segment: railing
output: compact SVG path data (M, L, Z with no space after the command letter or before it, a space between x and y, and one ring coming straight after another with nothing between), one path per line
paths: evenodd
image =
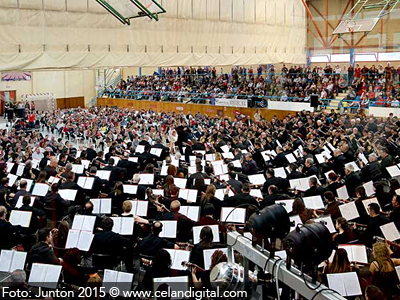
M105 90L109 88L117 85L121 83L122 77L123 76L119 75L118 76L106 83L104 87L100 87L97 92L97 97L102 97L105 91Z

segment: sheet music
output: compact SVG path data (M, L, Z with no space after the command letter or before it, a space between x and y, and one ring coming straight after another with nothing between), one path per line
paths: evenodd
M315 218L313 219L315 223L320 222L322 221L325 226L327 227L331 234L332 233L336 233L336 230L331 217L330 215L326 216L322 216L318 218Z
M111 173L112 172L107 170L101 171L103 170L99 170L96 172L96 176L100 178L101 179L105 180L109 180Z
M291 222L294 222L294 225L292 225L290 230L292 231L296 228L298 224L303 224L299 216L300 215L293 215L295 216L290 216L289 218Z
M263 151L262 153L261 151L261 154L265 162L269 161L270 160L270 156L266 155L269 154L267 151Z
M348 194L348 192L346 187L345 185L341 187L336 190L338 195L338 198L341 199L346 200L350 198Z
M228 181L230 179L228 174L222 174L218 176L220 180L223 180Z
M162 153L163 149L157 148L151 148L150 153L158 157L160 157Z
M227 189L217 189L215 193L215 197L221 201L224 201L225 191ZM235 195L234 194L232 191L233 190L229 190L228 196L230 197Z
M246 209L244 208L236 208L236 209L233 207L222 207L221 214L221 222L237 223L241 224L245 224L246 213ZM230 212L233 211L232 213ZM229 218L228 216L229 214Z
M33 169L37 169L40 163L40 161L36 159L32 159L32 167Z
M288 213L291 213L293 209L293 204L294 200L289 199L287 200L276 200L275 203L278 204L282 203L284 208L285 208Z
M214 174L217 176L220 175L228 173L228 169L227 165L223 164L216 164L218 165L213 165Z
M290 154L286 154L285 156L289 163L293 163L297 161L295 157L292 153L288 153Z
M160 174L162 176L167 176L168 174L168 167L170 166L164 165L163 165L161 169Z
M62 269L62 265L53 265L47 264L33 263L32 266L30 276L28 282L30 285L39 286L50 288L56 288L60 275Z
M386 168L388 172L392 178L399 176L400 176L400 171L399 166L398 168L395 164L394 166L386 167Z
M138 184L145 185L153 185L154 183L154 174L140 174L140 179Z
M341 248L346 250L350 262L368 263L368 258L367 254L366 247L365 245L339 245L338 248Z
M132 273L120 272L118 272L115 286L118 287L119 291L131 291L132 287L132 284L134 276ZM120 294L120 295L124 296L124 293Z
M360 217L359 213L356 206L355 202L351 202L349 203L343 204L339 206L339 209L341 213L342 217L349 221L357 218Z
M186 266L182 266L182 262L187 261L185 262L189 262L190 258L190 251L181 250L165 249L166 251L170 253L171 257L172 264L171 265L171 269L180 270L186 270Z
M166 238L176 238L177 228L177 221L158 221L163 224L163 226L162 230L159 235L159 237Z
M192 174L196 173L196 166L189 166L188 169L188 175L190 176Z
M328 283L330 288L340 293L341 295L346 297L362 295L361 287L360 286L358 277L356 272L346 272L348 273L327 274Z
M162 284L163 284L167 285L169 289L176 292L177 293L173 295L178 295L182 294L183 295L189 291L189 280L188 276L179 276L175 277L171 277L155 278L153 280L154 284L154 288L153 292L157 291ZM171 300L175 300L182 299L182 297L171 297Z
M179 212L180 213L185 216L194 221L197 222L199 221L200 209L200 207L198 206L181 206Z
M179 195L178 197L183 199L188 200L192 202L196 202L197 200L197 198L198 190L192 189L180 189L179 191Z
M33 212L12 210L11 213L9 221L12 225L19 225L22 227L27 228L29 227L32 215L32 213Z
M89 169L90 161L89 160L85 160L83 159L82 158L81 163L84 167L85 169Z
M33 184L33 180L24 178L22 178L21 177L20 182L24 180L25 181L27 182L27 189L25 189L29 192L30 191Z
M14 163L8 162L6 162L7 168L7 173L10 173L14 165Z
M400 195L400 189L398 189L394 192L396 192L396 195Z
M18 178L19 177L13 174L8 174L7 176L9 179L9 186L12 187L10 186L14 185Z
M9 250L1 250L0 259L0 271L3 272L12 272L10 269L12 263L13 257L13 252L15 251ZM23 267L22 269L24 269Z
M224 145L220 147L223 152L225 153L229 153L229 147L226 145Z
M345 164L345 169L348 165L352 165L354 169L354 172L360 171L360 169L356 163L357 162L352 161L354 162L350 162Z
M77 184L84 189L91 190L93 187L94 182L95 178L93 177L88 177L80 176L78 179Z
M138 157L130 157L129 156L128 161L131 161L137 163L138 161Z
M96 220L96 218L95 216L75 215L71 229L83 230L91 232L93 232Z
M366 166L368 163L368 161L363 153L359 153L358 156L358 157Z
M234 154L231 152L227 152L225 153L221 153L224 159L234 159Z
M369 204L374 203L378 204L380 208L380 205L377 199L378 198L370 198L372 199L367 199L362 201L362 202L367 213L368 213L368 208Z
M200 241L200 233L203 227L206 227L204 226L194 226L193 229L193 242L194 244L198 244ZM206 225L211 228L213 233L213 242L217 242L216 243L220 242L219 227L218 225Z
M336 173L332 170L329 171L325 173L324 174L327 180L328 178L329 180L329 174L332 173Z
M77 246L79 240L79 236L81 231L80 230L70 229L68 233L65 249L66 247L66 249L78 247Z
M60 180L61 179L53 176L50 176L48 180L49 183L51 184L58 183Z
M185 189L186 188L187 180L188 179L180 178L174 178L174 183L177 187L181 189Z
M342 276L343 273L338 273L336 274L327 274L328 285L330 289L332 289L336 291L341 295L343 296L347 296L345 285L343 281Z
M139 153L140 154L144 153L145 149L145 146L143 145L137 145L136 150L135 148L135 153Z
M22 207L23 203L23 197L25 196L20 196L18 199L16 204L15 207L18 208L18 209ZM33 206L35 201L35 197L30 197L31 199L31 201L29 205L30 206L32 207Z
M211 161L211 165L214 166L220 165L224 165L224 161L222 160L214 160L216 161Z
M83 174L84 172L84 166L80 164L72 164L72 172L73 172L77 174Z
M211 265L212 257L215 251L219 250L223 252L226 255L228 255L227 250L227 248L217 248L215 249L207 249L203 250L204 268L205 270L209 270Z
M123 235L131 235L133 234L134 224L134 218L132 217L112 217L110 218L114 221L114 225L112 229L113 232Z
M94 237L94 235L92 232L86 231L80 231L79 239L77 244L77 248L82 251L89 251L92 242Z
M248 178L251 183L255 185L262 185L264 184L266 180L264 175L262 174L257 174L253 175L249 175Z
M134 215L144 217L146 217L148 212L148 201L142 201L134 200L136 201L131 201L132 207L131 213Z
M119 158L121 157L115 156L111 156L110 159L111 157L114 161L114 164L112 165L116 166L117 166L117 165L121 159Z
M241 164L240 160L234 160L230 162L234 165L234 167L238 168L242 168L242 164Z
M42 183L35 183L32 193L32 195L36 196L40 196L42 197L46 196L47 193L49 189L49 185Z
M284 168L282 167L278 168L274 168L273 171L274 169L274 173L275 177L278 177L286 179L287 175Z
M205 154L205 160L208 161L214 161L215 159L215 154Z
M396 266L395 269L397 275L399 280L400 280L400 265L398 266Z
M311 196L309 197L303 197L303 201L306 207L306 208L311 209L324 209L324 205L321 196Z
M111 198L102 198L100 199L90 199L90 200L93 204L94 208L93 209L93 214L110 214L111 212L112 202Z
M320 154L316 154L315 156L319 164L324 164L326 159L330 159L331 157L331 155L326 152L324 152Z
M136 195L137 193L138 186L136 185L132 185L124 184L123 186L123 190L125 194L127 194Z
M17 176L22 176L24 168L25 168L25 164L22 163L18 164L18 165L16 173Z
M60 189L59 192L60 195L64 200L75 201L76 196L78 191L77 190L67 189Z
M250 195L256 198L261 198L262 200L263 196L262 193L260 189L251 189L250 191Z
M17 251L12 251L13 253L13 257L12 262L10 266L9 272L12 272L19 269L22 270L24 270L27 254L27 252Z
M394 223L395 222L390 222L390 223L380 226L382 232L386 240L392 241L393 242L400 239L400 234L397 228Z

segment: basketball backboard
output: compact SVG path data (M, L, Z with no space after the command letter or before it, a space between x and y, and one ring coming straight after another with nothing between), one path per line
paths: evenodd
M379 20L379 18L374 18L370 19L349 20L345 20L341 21L337 28L334 30L333 34L337 34L341 35L341 34L365 32L371 32Z
M95 0L102 6L124 24L130 25L130 20L134 18L145 17L159 21L158 15L167 12L156 0Z

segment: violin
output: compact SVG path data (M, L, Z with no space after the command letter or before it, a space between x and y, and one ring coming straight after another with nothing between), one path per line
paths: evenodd
M180 264L184 267L192 268L196 268L197 270L198 271L202 273L206 272L206 270L202 268L195 264L188 262L184 261Z
M375 242L382 242L386 243L391 246L393 246L399 249L400 249L400 245L394 242L390 241L378 236L374 236L373 238L375 238L373 239L377 241Z
M191 244L186 242L187 243L177 242L176 243L180 249L185 249L190 248L190 249L194 247L195 246Z

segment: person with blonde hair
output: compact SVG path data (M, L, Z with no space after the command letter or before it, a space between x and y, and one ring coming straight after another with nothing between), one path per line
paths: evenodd
M370 271L372 276L372 283L380 289L386 297L388 299L392 299L397 289L396 287L398 280L395 269L395 266L400 265L400 259L389 257L392 253L389 247L386 243L374 243L373 246L373 256L375 260L371 263L370 267Z
M206 215L204 213L204 209L206 204L209 203L213 204L215 210L214 211L213 217L216 221L220 218L221 212L221 201L217 198L215 197L216 189L215 185L208 185L205 194L202 195L200 205L200 215L202 216Z

